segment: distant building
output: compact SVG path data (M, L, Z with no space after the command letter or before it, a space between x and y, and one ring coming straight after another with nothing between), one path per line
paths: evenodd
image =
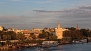
M16 34L21 32L21 30L19 30L16 28L8 28L7 32L8 31L12 31L16 33Z
M14 31L10 28L8 28L7 31Z
M62 39L63 37L63 32L69 29L64 29L60 27L60 23L59 22L57 28L55 28L55 33L57 37L57 39Z
M31 37L30 36L31 31L29 30L22 30L22 35L23 33L25 37L27 38Z
M42 33L43 32L38 29L34 30L36 29L33 30L22 30L22 33L26 36L24 37L29 38L31 34L33 34L37 37L40 36L38 35Z
M32 31L42 31L44 29L39 29L33 28Z
M0 31L3 31L4 29L4 27L2 26L0 26Z

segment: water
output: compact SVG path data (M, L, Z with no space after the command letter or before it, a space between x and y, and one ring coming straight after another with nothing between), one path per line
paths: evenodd
M52 51L91 51L91 42L90 44L84 43L86 44L71 44L67 45L59 46L55 48L54 47Z
M83 44L72 44L64 45L60 45L56 47L51 47L51 49L50 47L51 51L91 51L91 43L85 43ZM33 48L20 49L16 50L12 50L13 51L39 51L35 49L37 48L35 47L31 47ZM10 51L11 51L11 50L10 50Z

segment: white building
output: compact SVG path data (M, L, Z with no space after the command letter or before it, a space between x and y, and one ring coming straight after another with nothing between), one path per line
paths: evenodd
M44 29L41 29L33 28L32 31L42 31Z
M19 30L16 28L8 28L8 31L12 31L16 33L21 32L21 30Z

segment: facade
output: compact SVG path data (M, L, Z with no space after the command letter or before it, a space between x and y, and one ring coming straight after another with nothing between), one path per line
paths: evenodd
M39 29L33 28L32 31L42 31L44 29Z
M22 35L23 33L25 37L27 38L31 37L30 36L31 31L29 30L22 30Z
M62 39L63 37L63 32L69 29L64 29L60 27L60 23L59 22L57 28L55 28L55 33L57 37L57 39Z
M19 30L16 28L8 28L7 32L8 31L12 31L16 33L16 34L21 32L21 30Z
M33 34L37 37L40 36L38 35L42 33L42 31L38 30L22 30L22 33L26 36L24 37L29 38L31 34Z

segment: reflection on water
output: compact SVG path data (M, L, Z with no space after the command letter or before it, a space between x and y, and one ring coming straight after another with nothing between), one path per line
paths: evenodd
M56 47L51 47L51 49L50 47L51 51L91 51L91 43L85 43L83 44L72 44L64 45L60 45ZM35 48L37 47L33 47L29 48L21 49L16 50L12 50L13 51L39 51ZM10 50L10 51L11 51L11 50Z

